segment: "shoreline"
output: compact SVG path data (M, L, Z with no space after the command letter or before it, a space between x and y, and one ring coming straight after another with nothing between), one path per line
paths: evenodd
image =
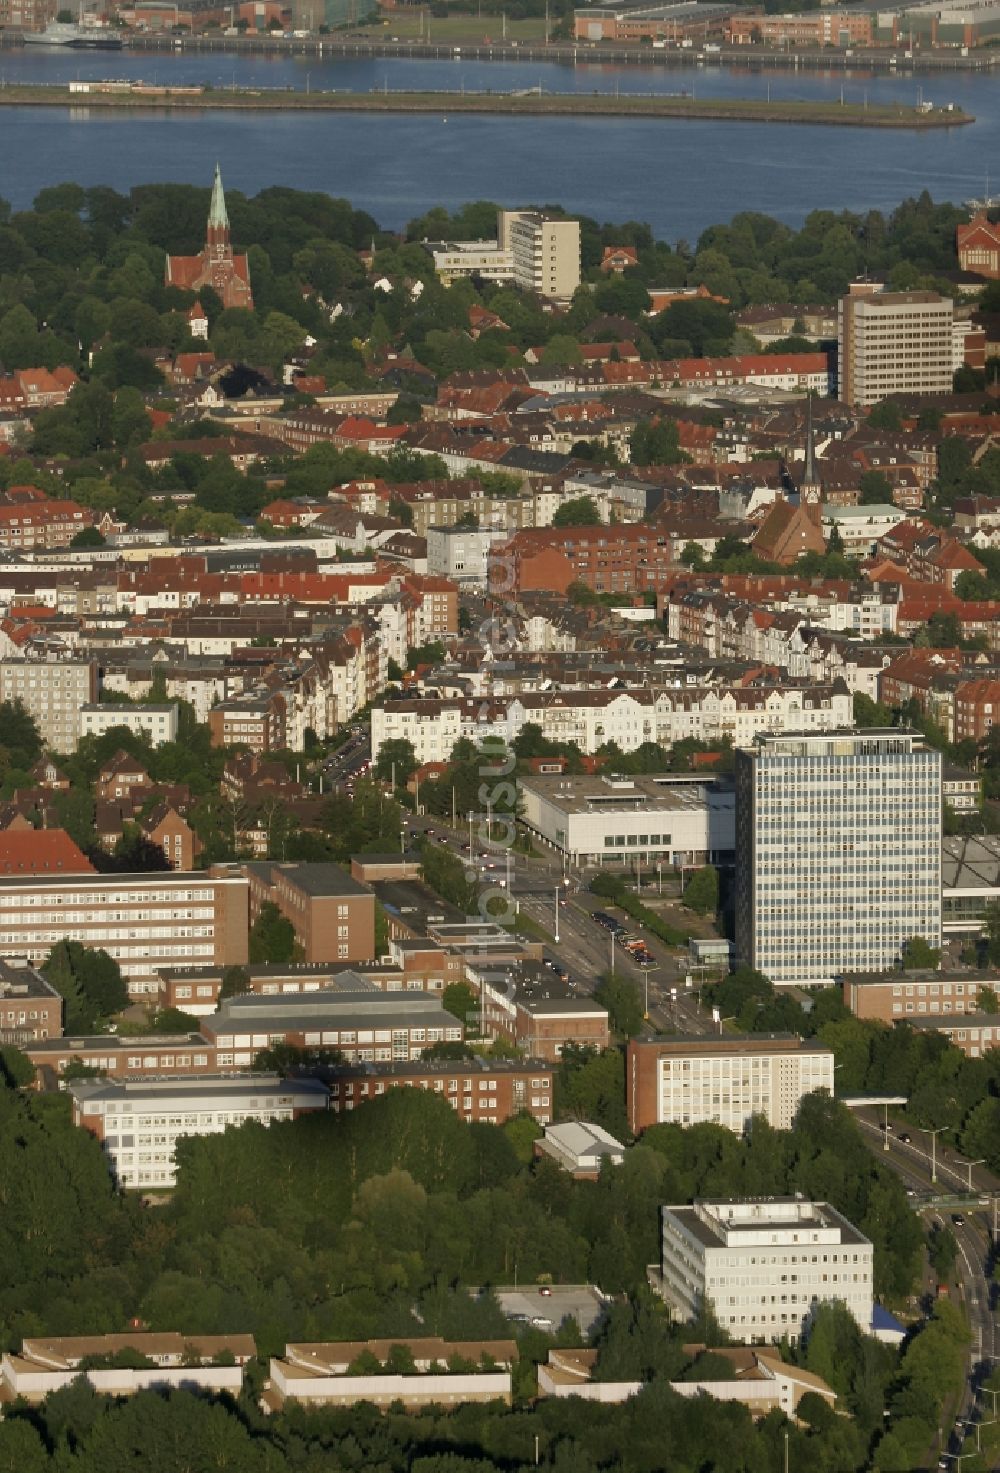
M634 43L487 39L479 35L437 41L398 38L363 32L333 32L328 35L288 36L253 35L230 37L218 34L125 33L125 52L201 56L224 55L451 60L459 50L463 59L475 61L640 66L691 69L707 66L745 68L749 71L835 71L893 75L979 73L1000 69L1000 47L976 46L963 56L959 48L911 49L903 47L777 49L758 46L723 46L708 52L701 47L655 46ZM24 47L20 31L0 31L0 52Z
M0 89L0 106L21 106L183 111L204 110L339 112L394 114L472 114L506 116L601 117L749 122L925 131L970 125L976 118L957 109L925 112L897 105L748 99L703 99L686 96L625 95L593 93L389 92L358 93L204 89L199 91L145 85L125 91L88 90L102 83L67 86L7 86Z

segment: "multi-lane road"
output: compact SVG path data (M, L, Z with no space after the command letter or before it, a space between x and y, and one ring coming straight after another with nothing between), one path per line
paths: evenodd
M455 854L485 882L509 887L520 912L551 938L545 947L565 968L581 992L591 993L602 976L612 969L634 981L641 994L651 1030L668 1029L688 1033L708 1033L714 1026L686 984L687 964L635 922L621 914L630 936L640 936L655 960L652 968L641 968L622 945L592 918L595 911L615 911L607 899L589 893L582 876L565 870L560 856L549 853L530 855L511 851L509 865L506 854L500 847L491 850L484 844L479 824L473 828L471 849L468 829L461 825L457 830L440 820L424 815L406 818L410 833L426 833Z
M885 1136L882 1123L863 1111L857 1114L867 1144L899 1175L927 1228L936 1223L952 1230L959 1251L956 1266L958 1296L968 1316L971 1334L969 1373L954 1432L944 1428L944 1447L954 1454L965 1432L958 1423L978 1420L982 1409L977 1403L976 1386L996 1368L1000 1351L1000 1336L989 1273L993 1250L994 1199L1000 1191L1000 1183L980 1169L971 1169L941 1150L932 1159L930 1138L916 1128ZM970 1176L973 1197L991 1199L989 1207L947 1203L948 1197L969 1198ZM932 1182L932 1170L936 1167L937 1183ZM926 1286L931 1293L935 1287L930 1281ZM1000 1457L992 1466L1000 1467Z

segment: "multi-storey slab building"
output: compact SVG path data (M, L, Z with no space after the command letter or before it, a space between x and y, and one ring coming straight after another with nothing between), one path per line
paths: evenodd
M155 996L159 991L158 967L212 963L226 965L246 963L248 951L248 913L247 880L238 870L223 866L214 871L194 872L89 873L37 876L0 876L0 956L42 963L58 941L71 940L106 951L118 962L132 998Z
M67 659L49 660L31 660L13 658L0 660L0 701L21 703L33 719L45 746L57 752L68 753L75 750L81 734L81 711L86 704L96 701L98 690L98 668L95 661Z
M241 1078L205 1077L196 1081L160 1080L127 1081L89 1080L74 1081L70 1086L74 1123L89 1130L102 1143L118 1185L125 1187L169 1188L176 1184L175 1145L184 1136L217 1134L251 1120L266 1123L295 1119L303 1113L327 1109L328 1095L325 1085L315 1079L283 1079L276 1075L257 1075Z
M977 1011L980 991L984 987L995 988L997 981L995 974L968 972L897 971L886 975L847 975L842 980L843 1002L856 1017L884 1022L908 1021L912 1023L933 1016L973 1013Z
M673 1123L685 1126L714 1122L741 1133L755 1116L762 1116L775 1129L790 1129L804 1096L817 1089L834 1090L834 1057L831 1049L787 1034L745 1036L636 1038L629 1041L626 1066L626 1104L630 1128L636 1134L654 1124Z
M760 737L753 748L736 753L736 947L738 960L763 972L777 985L830 983L845 972L885 971L897 965L906 942L916 936L939 948L941 937L941 756L910 730L872 729L834 734L792 734Z
M838 396L843 402L864 407L872 405L892 394L943 393L951 392L954 368L953 300L928 291L887 292L879 283L853 282L849 294L840 300L838 311Z
M691 1205L663 1206L660 1289L669 1306L682 1318L693 1318L708 1306L732 1339L752 1343L799 1339L818 1304L840 1300L866 1333L872 1322L873 1244L829 1204L797 1197L695 1202Z

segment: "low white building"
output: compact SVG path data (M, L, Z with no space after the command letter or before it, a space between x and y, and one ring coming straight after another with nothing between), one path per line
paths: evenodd
M548 1157L570 1174L579 1178L597 1178L605 1161L613 1165L621 1165L625 1155L625 1146L601 1126L587 1122L571 1121L560 1124L547 1125L542 1138L535 1143L535 1155Z
M908 518L906 511L890 504L875 504L851 506L835 506L826 503L822 508L821 525L824 536L828 541L835 527L840 536L846 556L868 557L874 552L879 540Z
M697 1200L691 1205L663 1206L659 1289L670 1308L681 1319L692 1319L708 1306L720 1324L734 1339L757 1343L799 1340L818 1304L841 1301L866 1333L871 1329L873 1305L873 1244L829 1204L796 1197L743 1200Z
M710 862L731 862L735 847L735 790L728 777L710 778L671 774L626 777L600 774L585 776L537 776L523 779L520 786L524 826L546 843L568 855L573 865L627 864L632 858L674 866L700 866Z
M518 1355L515 1341L447 1342L437 1338L338 1343L288 1343L283 1357L270 1359L270 1394L279 1405L290 1399L307 1406L353 1406L362 1401L384 1408L398 1402L408 1409L433 1404L443 1406L511 1399L511 1368ZM362 1358L378 1363L380 1369L352 1370ZM401 1352L408 1369L395 1369ZM457 1359L467 1364L465 1369L450 1369Z
M80 735L100 737L114 728L125 728L134 734L147 736L153 746L176 741L178 728L179 706L175 703L162 703L131 706L116 704L95 703L84 704L80 709Z
M127 1187L170 1188L176 1183L175 1142L185 1136L218 1134L251 1120L263 1123L293 1119L306 1112L328 1108L328 1093L324 1085L315 1079L281 1079L278 1075L248 1074L241 1077L212 1076L134 1081L86 1080L71 1083L74 1123L87 1129L101 1141L119 1186Z
M23 1340L20 1353L5 1353L0 1361L0 1385L12 1396L35 1404L83 1377L97 1393L123 1397L144 1390L186 1389L201 1393L238 1395L242 1387L245 1365L257 1355L255 1340L250 1335L185 1336L175 1332L130 1332L110 1335L61 1337L37 1336ZM136 1367L111 1366L83 1368L84 1362L120 1357L123 1351L145 1358L150 1364ZM222 1358L233 1363L223 1365L214 1363Z

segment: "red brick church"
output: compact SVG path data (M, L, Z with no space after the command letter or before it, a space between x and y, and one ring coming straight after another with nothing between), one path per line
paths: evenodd
M213 187L205 247L199 254L192 256L167 256L164 281L165 285L193 291L209 286L217 293L226 308L254 309L246 254L234 254L230 238L230 229L220 171L217 164Z

